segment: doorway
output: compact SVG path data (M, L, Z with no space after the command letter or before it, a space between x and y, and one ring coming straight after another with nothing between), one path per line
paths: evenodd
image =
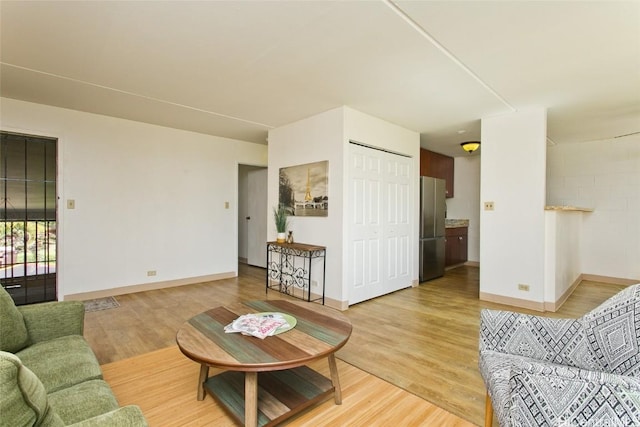
M5 132L0 133L0 283L18 304L27 304L57 300L56 272L57 240L56 178L57 174L57 140L49 138Z
M239 262L259 267L266 268L267 217L267 168L247 165L239 165L238 174L238 257Z

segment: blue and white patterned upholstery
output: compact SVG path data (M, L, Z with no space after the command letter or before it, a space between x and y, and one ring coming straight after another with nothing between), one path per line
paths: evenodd
M640 426L640 284L627 288L579 319L555 319L503 311L483 310L481 314L479 367L500 426Z

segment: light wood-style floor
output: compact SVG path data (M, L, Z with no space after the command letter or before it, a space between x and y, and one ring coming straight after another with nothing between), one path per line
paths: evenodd
M174 346L108 364L102 366L104 378L111 386L116 397L121 405L135 404L141 408L151 427L236 427L237 425L209 395L202 401L196 400L196 385L200 366L182 355L177 346ZM340 375L342 395L342 405L336 405L331 397L288 420L282 424L291 427L330 427L339 426L360 427L383 426L428 426L473 427L471 423L453 415L408 392L342 361L338 360L337 364ZM327 359L312 362L309 367L326 376L330 376ZM212 368L209 375L215 375L218 371Z
M345 313L354 325L353 334L346 346L337 353L338 358L421 397L477 425L483 424L485 391L477 366L479 322L481 308L513 309L507 306L479 301L479 268L463 266L449 271L442 278L352 306ZM239 277L212 282L118 296L119 308L87 313L85 320L85 334L102 364L115 361L175 345L175 332L184 321L208 308L248 299L277 299L286 297L274 291L264 294L265 270L241 265ZM592 309L625 286L584 281L557 313L544 313L550 317L577 317ZM522 312L537 313L524 310L515 310Z

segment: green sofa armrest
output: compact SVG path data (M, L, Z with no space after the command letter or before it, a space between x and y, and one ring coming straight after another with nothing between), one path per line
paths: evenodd
M149 426L142 412L138 406L133 405L129 405L82 421L71 425L71 427L94 427L107 426L130 427L142 427Z
M79 301L61 301L37 304L18 306L19 311L22 313L31 344L49 340L69 335L83 335L84 325L84 304Z

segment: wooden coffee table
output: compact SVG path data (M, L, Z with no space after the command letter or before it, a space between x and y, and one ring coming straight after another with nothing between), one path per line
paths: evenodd
M197 393L198 400L204 400L205 390L215 399L235 418L246 426L267 426L274 425L333 394L336 405L341 403L341 392L335 357L335 352L345 345L351 334L352 327L348 318L338 311L313 303L282 300L251 301L213 308L190 319L178 330L176 340L180 349L185 356L201 364ZM244 313L281 312L296 317L297 323L294 328L286 332L263 339L242 335L237 333L227 334L223 328ZM331 380L305 366L310 362L324 357L328 358ZM225 371L209 378L209 367L221 368Z

